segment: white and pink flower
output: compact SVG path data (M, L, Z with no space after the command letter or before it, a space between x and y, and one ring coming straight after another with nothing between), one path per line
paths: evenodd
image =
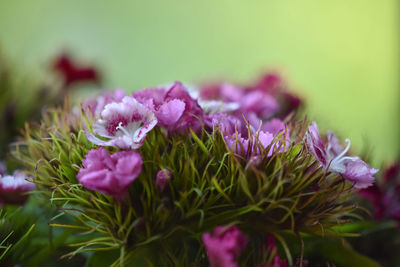
M97 145L104 146L112 146L124 149L137 149L142 145L148 132L152 130L156 125L158 121L152 110L140 103L134 98L129 96L125 96L120 103L115 102L106 105L101 113L100 117L93 125L93 133L95 134L89 133L87 135L89 140Z
M27 180L28 177L21 171L15 171L13 175L4 175L4 176L0 174L0 203L11 204L23 204L28 197L27 193L35 189L35 184Z
M374 179L373 175L377 173L379 170L369 167L368 164L363 161L358 157L354 156L346 156L351 144L349 139L346 139L347 146L343 149L339 142L338 138L332 133L328 132L328 143L326 148L320 136L317 124L313 122L306 135L306 143L308 148L315 157L320 163L324 169L333 172L340 174L354 185L354 187L360 189L368 187L374 183Z

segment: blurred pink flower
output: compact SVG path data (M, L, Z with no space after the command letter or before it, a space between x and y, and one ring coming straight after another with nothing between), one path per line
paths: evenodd
M114 102L121 102L123 98L125 95L125 93L123 89L118 89L113 92L106 92L94 99L90 99L86 101L82 104L82 107L85 112L86 113L90 111L93 117L98 117L101 113L106 105L111 103Z
M274 134L268 132L262 131L258 131L251 134L251 138L244 138L241 134L236 132L232 135L228 135L224 137L226 143L229 149L238 154L243 156L250 157L261 155L263 150L263 154L269 157L275 152L281 153L288 150L289 144L289 137L286 135L284 143L281 139L273 144L274 138ZM268 151L265 150L272 144Z
M169 170L164 168L165 169L161 169L163 170L158 171L156 178L156 187L161 191L163 191L168 184L171 179L172 179L172 175L170 171Z
M241 233L239 229L235 226L231 226L227 229L226 226L220 226L216 228L212 234L208 233L204 233L202 237L203 242L206 250L211 267L234 267L238 266L237 261L241 253L247 245L248 239L246 236Z
M340 174L354 185L354 187L359 189L368 187L373 184L374 180L373 175L377 173L378 169L371 168L363 161L357 157L345 156L350 147L350 140L346 139L347 146L344 150L336 136L332 133L328 131L328 144L326 148L324 143L320 137L318 127L314 121L310 127L309 125L309 130L306 135L306 143L308 148L320 163L325 170L331 171Z
M207 129L211 130L214 128L221 130L223 134L228 135L234 135L237 129L238 130L242 129L242 122L236 117L235 116L224 113L217 113L213 114L206 114L204 117L204 122Z
M124 149L137 149L142 145L148 132L154 128L157 123L155 115L151 110L140 103L132 97L127 96L122 99L122 102L118 103L114 102L106 105L102 112L100 117L93 125L93 130L94 134L89 133L87 134L89 141L101 146L112 146ZM103 140L94 135L95 134L109 140Z
M26 180L28 178L23 172L19 171L15 171L13 175L6 175L4 176L0 174L0 203L11 204L22 204L26 201L28 197L27 192L34 190L35 184Z
M92 66L87 66L83 67L78 65L74 62L73 62L68 54L62 54L57 57L53 64L53 69L61 74L64 81L64 86L66 87L74 83L79 82L84 82L99 83L101 80L101 78L98 70Z
M83 161L83 168L80 169L77 175L78 181L86 188L93 190L119 198L127 191L129 186L138 176L141 172L142 168L142 159L139 153L131 151L124 151L115 153L110 156L109 152L105 148L101 147L99 148L90 150Z
M397 221L399 228L400 226L400 162L398 161L390 166L385 170L381 179L371 187L359 191L360 195L370 201L373 205L375 213L375 218L379 220L384 218L389 219L393 219Z

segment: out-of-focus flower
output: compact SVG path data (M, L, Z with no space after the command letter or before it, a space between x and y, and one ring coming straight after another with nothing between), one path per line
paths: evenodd
M234 102L226 102L219 100L198 100L198 103L205 113L210 114L221 113L221 112L225 113L229 113L238 110L240 106L238 103Z
M378 169L371 168L363 161L357 157L350 157L346 155L350 147L350 140L346 139L347 146L344 150L336 136L330 132L328 134L328 144L326 148L324 143L320 137L318 127L314 121L310 127L309 125L309 130L306 135L306 143L308 148L320 163L325 170L331 171L340 174L354 185L354 187L359 189L368 187L373 184L374 180L373 175L377 173Z
M234 135L236 131L241 131L239 130L243 128L242 123L237 117L224 113L217 113L213 114L206 114L204 117L204 121L205 125L208 129L212 130L213 128L214 127L220 130L221 130L224 135Z
M400 228L400 162L396 162L385 170L383 174L382 179L370 187L359 191L360 195L370 201L373 205L375 213L375 218L379 220L384 218L388 219L392 219L396 220Z
M93 125L93 131L95 134L109 140L103 140L90 133L87 134L90 141L97 145L118 147L124 149L137 149L142 145L148 132L153 129L157 122L155 115L151 110L140 103L132 97L126 95L120 103L113 103L107 104L101 113L100 117Z
M35 188L35 184L26 180L28 178L23 172L19 171L15 171L13 175L8 175L2 176L0 173L0 203L9 204L22 204L26 201L28 197L27 193L31 191Z
M53 65L54 70L55 70L61 74L64 80L64 86L66 87L76 82L85 82L100 83L100 75L98 71L93 67L82 67L75 64L67 54L62 54L56 59Z
M159 170L156 176L156 186L160 191L164 191L165 187L167 186L169 182L172 178L172 176L171 172L167 169L163 168L165 169Z
M154 88L151 88L147 89L140 90L133 92L131 96L144 105L155 111L164 103L164 99L167 91L165 88L158 88L152 89Z
M247 246L248 238L240 232L240 230L235 226L231 226L227 229L226 226L220 226L215 228L213 233L204 233L202 237L203 242L206 250L211 267L234 267L238 266L237 260L243 250Z
M240 133L233 136L225 136L225 141L229 149L233 150L237 154L245 156L253 156L260 155L262 150L267 148L272 142L274 138L274 135L268 132L259 131L251 136L251 138L243 138ZM273 148L269 148L271 149L265 153L268 157L272 155L273 151Z
M129 186L138 176L141 172L142 168L142 159L139 153L131 151L124 151L115 153L110 156L109 152L105 148L101 147L99 148L90 150L83 161L83 168L80 169L77 175L78 181L85 187L92 190L98 191L102 193L111 195L119 199L127 191Z
M240 101L240 111L244 113L245 115L250 113L254 113L257 117L261 119L269 117L279 110L279 104L275 98L271 95L260 91L252 91L254 92L249 92L244 95Z
M122 89L118 89L113 92L106 92L103 94L94 99L92 99L85 101L82 105L84 111L87 112L91 112L91 113L93 117L98 117L101 113L106 105L111 103L114 102L121 102L123 98L125 95L125 91Z
M277 248L274 237L272 234L268 234L270 235L267 235L267 240L264 246L264 250L265 250L270 260L270 262L261 264L257 267L288 267L287 261L279 256Z

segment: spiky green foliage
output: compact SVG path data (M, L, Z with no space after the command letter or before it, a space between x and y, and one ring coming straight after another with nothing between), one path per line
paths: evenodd
M280 136L276 137L271 147L275 147L272 157L265 156L270 147L261 148L261 161L247 159L229 150L219 129L209 132L203 130L199 133L189 132L182 135L167 136L158 126L149 133L143 146L138 151L143 157L143 171L132 184L127 198L117 202L110 196L86 189L77 182L76 175L82 165L82 160L89 150L96 147L86 139L83 115L72 115L69 109L53 109L46 113L40 125L26 125L25 139L16 146L14 155L27 166L37 185L41 195L59 208L60 214L51 221L51 226L77 230L83 238L82 242L67 244L74 249L65 256L73 256L84 251L99 251L118 250L118 255L111 253L114 265L123 265L134 262L162 266L185 266L195 263L203 266L207 261L201 241L202 233L213 230L216 226L235 224L248 236L250 241L240 260L245 266L255 266L267 257L262 249L266 233L272 233L277 238L290 264L294 261L282 233L291 233L298 238L300 244L303 235L324 236L338 236L347 234L337 232L332 228L347 222L343 219L355 206L347 202L353 188L338 175L324 172L303 143L305 123L291 123L291 130L294 141L285 152L280 153ZM155 178L158 171L164 168L170 170L173 177L165 191L161 192L155 187ZM71 216L75 223L63 224L57 221L64 216ZM110 148L111 153L118 150Z

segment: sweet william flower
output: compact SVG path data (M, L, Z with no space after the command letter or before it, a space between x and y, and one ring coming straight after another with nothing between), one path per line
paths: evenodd
M98 71L98 70L93 67L84 67L76 65L67 54L61 54L55 61L53 65L54 70L60 73L63 77L65 87L69 86L74 83L83 81L85 82L98 83L102 80Z
M28 197L27 193L31 191L35 188L35 184L27 180L27 176L21 171L15 171L13 175L4 175L4 176L0 174L0 203L11 204L23 204Z
M102 193L111 195L117 198L122 197L127 190L129 186L138 176L141 172L142 168L142 159L139 153L132 151L127 151L117 152L111 155L109 153L103 146L99 148L90 150L83 161L83 168L80 169L77 175L78 181L85 187L92 190L98 191Z
M185 104L184 109L180 117L176 121L176 122L169 125L164 125L164 128L171 132L175 132L182 133L186 131L190 128L196 131L201 130L201 125L203 118L203 111L199 105L196 99L192 98L185 87L179 82L175 82L166 93L164 100L166 102L173 100L177 100L181 101Z
M224 135L234 135L236 130L241 129L242 129L242 123L237 117L224 113L216 113L214 114L206 114L204 117L204 121L205 125L208 130L212 130L214 128L221 130Z
M96 118L100 115L106 105L111 103L114 102L121 102L123 98L125 95L125 91L122 89L117 89L113 92L106 92L94 99L90 99L86 101L82 104L82 107L85 112L86 113L91 112L92 116Z
M94 134L87 133L88 140L97 145L104 146L112 146L124 149L137 149L142 145L148 132L154 128L157 123L156 115L148 108L132 97L126 95L120 103L111 103L105 106L100 117L93 125L93 130ZM97 135L107 140L100 139L96 135Z
M141 103L153 111L158 121L158 125L164 128L170 132L175 132L182 133L191 128L196 131L201 128L201 122L203 118L203 111L196 100L189 93L188 89L179 82L174 82L168 89L162 88L139 90L131 95Z
M368 200L373 204L375 217L377 220L386 219L392 219L396 220L399 228L400 228L400 160L386 168L381 179L376 183L370 187L359 191L360 195Z
M227 229L226 226L220 226L215 228L213 233L204 233L202 238L207 254L211 267L234 267L238 266L237 261L241 253L246 246L248 241L248 238L240 232L240 230L235 226L231 226Z
M347 146L344 150L336 136L332 133L328 131L328 144L325 149L325 145L320 136L317 124L313 122L306 135L306 143L308 148L320 163L325 170L331 171L340 174L354 185L354 187L360 189L365 188L373 184L374 180L373 175L377 173L378 169L371 168L363 161L357 157L351 157L346 155L350 147L350 140L346 139Z
M264 150L271 144L274 138L273 134L267 132L259 131L251 136L250 138L244 138L240 133L236 133L236 136L225 136L225 141L229 149L240 155L247 156L256 156L261 154L260 145ZM268 157L272 155L273 151L272 147L267 153Z
M160 191L164 191L164 190L168 184L171 179L172 179L172 175L170 171L169 170L164 168L165 169L159 170L156 176L156 186Z

